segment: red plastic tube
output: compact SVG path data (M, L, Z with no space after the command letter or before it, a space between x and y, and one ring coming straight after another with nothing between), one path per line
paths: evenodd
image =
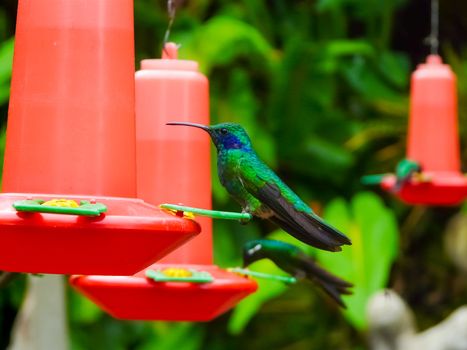
M3 179L3 192L84 194L108 196L136 197L134 121L134 55L133 0L76 0L70 1L48 0L19 0L15 47Z
M425 172L435 171L450 172L460 172L460 166L457 107L456 77L448 65L442 63L441 57L434 55L429 55L425 64L421 64L412 75L409 130L407 148L407 158L418 161Z
M197 62L177 59L177 48L175 44L168 44L164 50L162 59L150 59L141 61L141 69L136 74L137 188L137 196L145 201L155 205L166 203L180 204L207 209L211 209L210 141L208 134L198 129L179 126L167 126L166 123L172 121L180 121L209 124L209 90L207 78L198 71ZM197 218L202 228L201 234L187 244L165 257L162 261L168 263L212 264L212 220L204 217Z

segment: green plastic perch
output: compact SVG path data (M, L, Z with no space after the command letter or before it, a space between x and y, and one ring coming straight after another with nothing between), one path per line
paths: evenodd
M392 175L390 174L375 174L371 175L366 175L361 177L361 183L364 185L378 185L381 183L385 176Z
M197 208L179 205L169 204L162 204L158 206L163 209L166 209L174 211L179 211L196 214L200 216L205 216L210 217L216 219L239 220L244 221L248 221L252 219L252 215L248 213L239 213L233 212L217 211Z
M228 268L227 271L244 275L248 275L254 277L278 281L288 284L293 284L297 282L297 278L290 276L286 276L274 275L263 273L241 268Z

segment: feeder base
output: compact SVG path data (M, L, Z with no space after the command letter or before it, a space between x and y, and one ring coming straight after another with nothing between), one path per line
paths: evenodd
M108 197L96 197L69 195L2 193L0 197L0 270L15 272L57 274L129 275L133 274L158 260L200 232L200 227L195 221L181 218L171 215L139 199ZM102 203L107 207L107 211L98 216L85 216L50 213L26 212L17 211L12 205L16 201L30 199L39 199L50 200L56 198L72 199L78 202L82 200L95 201Z
M427 180L421 181L412 180L404 185L400 191L394 194L404 202L409 204L432 205L448 206L461 204L467 196L467 177L460 173L452 172L423 172L422 177ZM387 175L382 179L381 188L391 193L397 178L393 175Z
M215 279L208 283L171 282L157 282L145 276L146 269L130 277L96 276L71 276L70 282L74 288L92 300L104 310L116 318L131 320L195 321L209 321L230 309L246 296L256 291L257 285L255 281L221 269L213 265L183 265L155 264L147 268L147 270L163 270L167 268L195 269L201 271L207 272Z

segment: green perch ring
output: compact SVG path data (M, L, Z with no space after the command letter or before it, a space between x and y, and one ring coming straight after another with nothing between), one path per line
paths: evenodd
M364 185L380 185L383 180L385 176L392 175L390 174L376 174L372 175L366 175L361 177L361 183Z

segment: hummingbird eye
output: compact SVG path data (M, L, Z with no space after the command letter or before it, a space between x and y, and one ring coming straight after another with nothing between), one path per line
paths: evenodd
M254 247L248 250L248 254L251 255L252 255L258 251L261 250L262 246L260 244L256 244Z
M226 128L222 128L221 130L220 128L220 133L224 135L225 135L229 132L228 131Z

